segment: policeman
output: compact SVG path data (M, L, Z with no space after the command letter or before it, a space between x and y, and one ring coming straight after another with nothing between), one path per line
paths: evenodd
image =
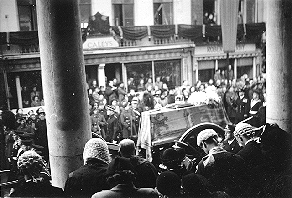
M107 123L106 127L107 125L106 141L111 142L115 141L118 142L120 141L120 130L121 128L120 123L118 117L115 112L115 107L110 105L107 108L107 114L108 116Z
M136 116L132 108L130 108L130 103L127 103L127 105L124 109L120 116L120 119L122 127L122 136L123 138L127 138L135 136L137 136L137 132L135 122Z
M247 118L249 109L249 105L248 107L249 102L245 94L243 89L239 89L238 93L239 97L238 96L235 102L236 108L235 122L236 124L243 120Z
M105 127L107 123L103 115L99 113L99 110L94 108L93 113L91 116L91 122L92 128L92 132L98 132L96 133L100 135L104 138L106 137L105 134L105 132L104 127Z
M131 109L133 110L135 118L134 123L135 123L136 131L140 130L139 129L141 114L141 112L139 108L138 107L138 98L136 97L134 97L131 102Z
M223 146L223 150L224 148L225 150L235 154L241 150L241 148L234 136L233 131L234 133L235 127L234 125L226 125L225 129L224 127L225 134L225 138L223 142L222 141Z

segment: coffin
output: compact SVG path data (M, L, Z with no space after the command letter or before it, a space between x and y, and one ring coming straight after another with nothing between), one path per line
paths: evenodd
M169 108L163 108L158 110L154 110L142 112L141 117L141 125L139 130L138 137L137 146L146 149L146 158L151 161L151 147L161 144L173 142L179 139L185 131L186 132L189 128L202 123L213 123L223 127L230 122L223 106L220 102L219 104L205 105L198 106L188 105L180 106L174 105Z

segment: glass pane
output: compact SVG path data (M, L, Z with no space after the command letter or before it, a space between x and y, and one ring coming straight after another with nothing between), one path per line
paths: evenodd
M215 69L207 69L203 70L199 70L198 75L199 73L199 80L203 82L203 83L207 82L211 79L213 78L214 70Z
M172 89L178 86L181 86L181 61L179 58L178 60L174 60L156 61L154 62L155 72L155 78L159 77L162 79L160 80L167 83L169 89Z
M19 23L21 32L22 31L30 31L32 30L31 11L29 6L18 6L19 18Z
M134 24L134 23L133 19L125 19L125 26L133 26Z
M78 6L80 7L80 13L81 23L88 23L89 19L89 18L91 15L91 5L82 4Z
M172 3L164 3L162 9L162 24L165 25L169 25L173 24L173 14Z
M127 81L131 78L133 78L134 82L135 90L136 88L135 92L136 90L137 92L137 86L142 78L144 81L144 86L147 80L147 79L152 78L152 63L150 62L140 62L138 63L132 63L126 64L127 72Z
M133 4L126 4L122 5L124 6L124 14L125 18L133 18L134 17L134 13Z
M123 26L122 15L121 16L122 12L122 5L120 4L114 4L114 22L116 26Z
M161 25L162 23L162 4L160 3L154 3L154 25Z

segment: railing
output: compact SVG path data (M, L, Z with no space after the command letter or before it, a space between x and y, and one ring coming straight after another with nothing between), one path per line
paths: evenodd
M111 27L111 34L118 42L120 47L145 46L168 45L187 43L194 43L198 45L214 44L215 43L219 44L222 42L221 33L221 26L188 25L171 25L167 26L163 25L161 26L150 26L116 27ZM34 54L39 52L38 36L36 31L21 31L17 32L0 32L0 54L5 55ZM265 23L259 23L255 24L238 25L237 34L237 43L259 43L262 35L265 30ZM87 33L86 29L82 29L82 36L83 42L88 37L99 37Z

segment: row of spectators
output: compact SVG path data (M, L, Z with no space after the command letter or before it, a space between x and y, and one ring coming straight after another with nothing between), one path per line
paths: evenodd
M86 143L83 153L84 165L70 173L63 189L52 187L49 181L49 177L44 170L44 164L41 157L34 151L25 151L18 159L17 165L19 172L19 182L12 190L10 196L23 197L37 196L42 197L56 196L61 197L156 197L289 197L291 193L291 135L275 125L266 124L265 127L256 128L246 123L240 123L235 126L226 128L225 138L222 142L219 134L212 129L206 129L199 132L196 139L196 146L192 152L204 152L205 156L198 159L189 160L185 152L185 148L175 145L164 150L161 157L164 169L160 171L150 162L135 154L137 149L133 140L125 139L119 143L119 156L112 158L106 142L100 138L92 138ZM232 149L225 146L231 142L238 143L238 149Z

